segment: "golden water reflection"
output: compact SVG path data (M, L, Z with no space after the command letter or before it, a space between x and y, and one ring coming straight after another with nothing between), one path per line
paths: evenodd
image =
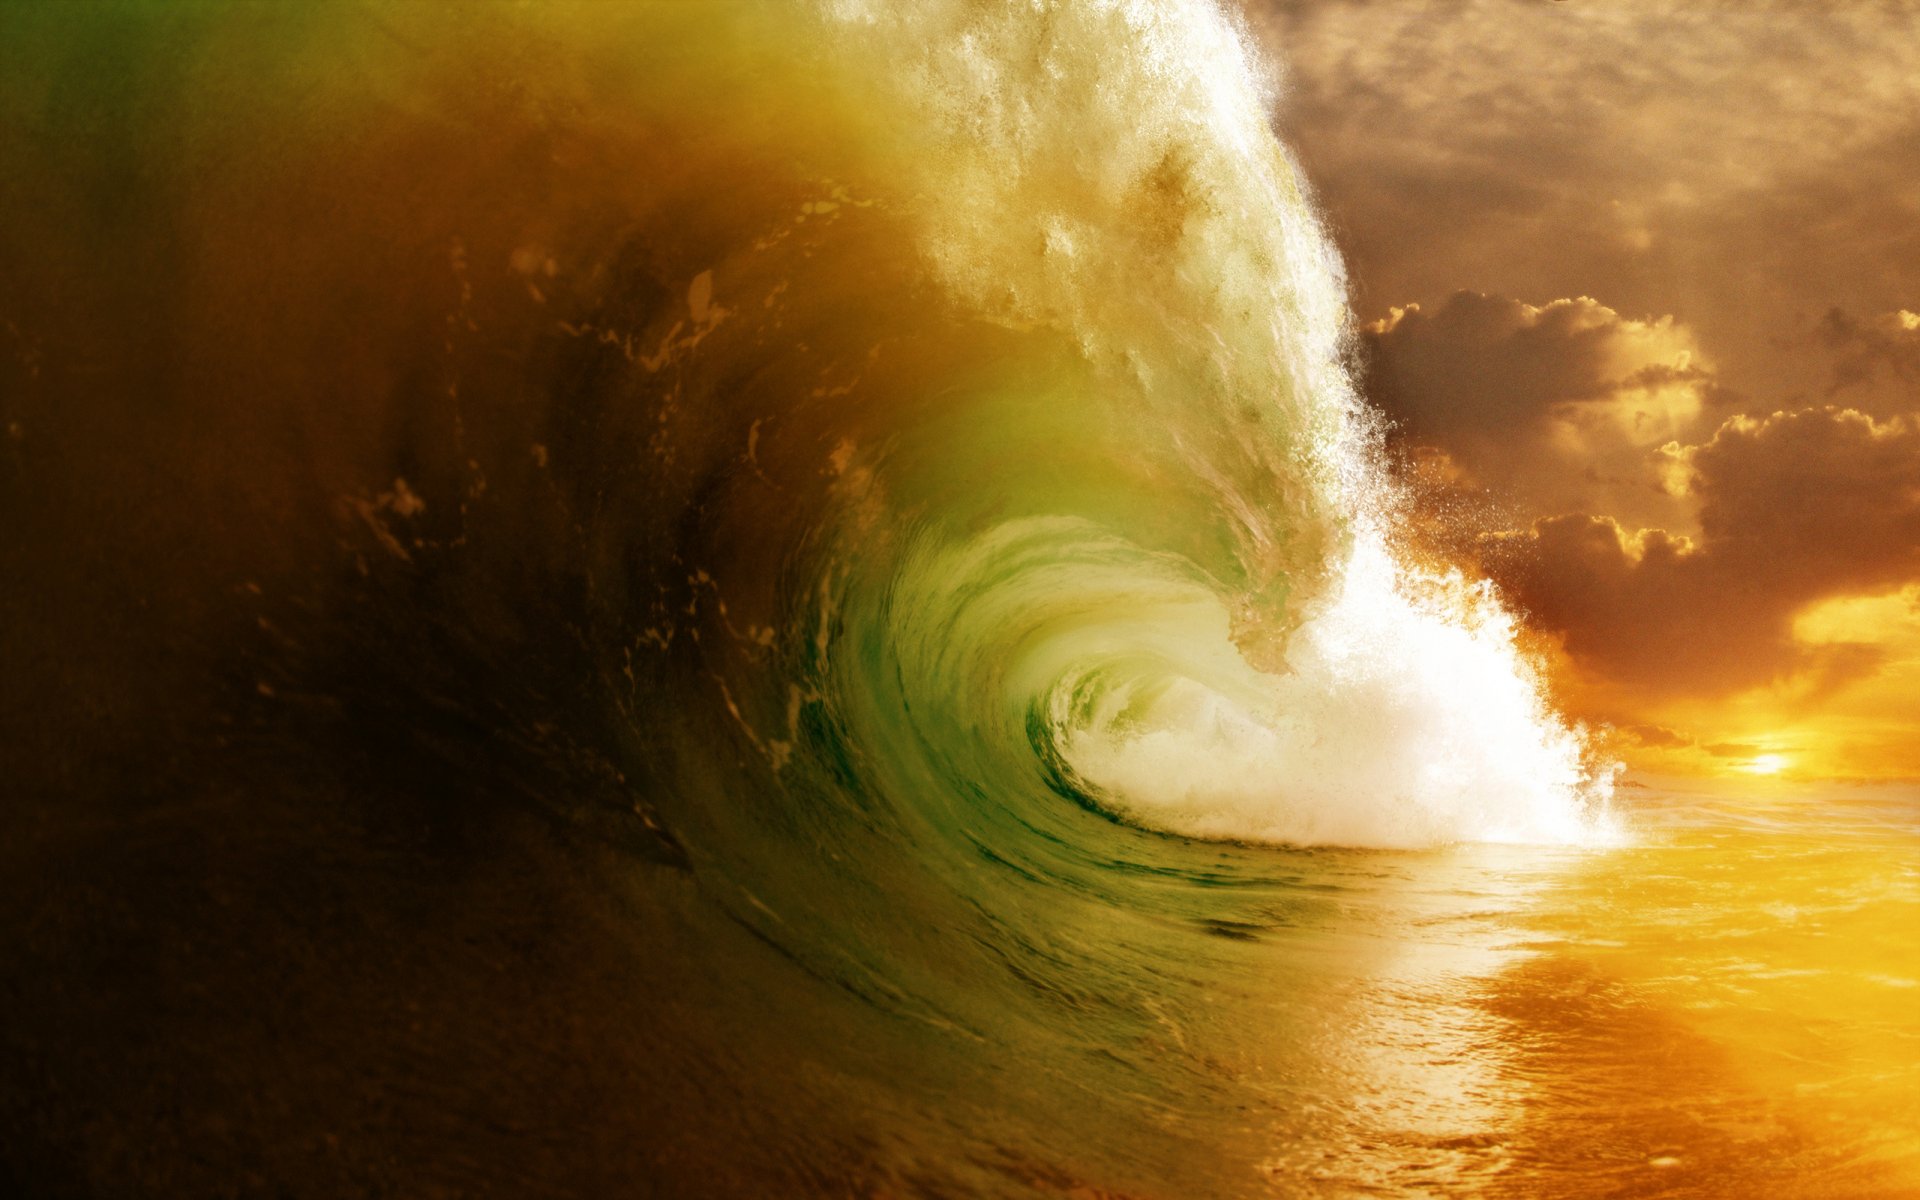
M1326 1194L1465 1194L1499 1196L1920 1196L1920 807L1911 795L1884 791L1720 793L1633 790L1634 844L1593 852L1464 847L1410 869L1394 894L1395 920L1372 934L1395 945L1370 957L1322 1032L1318 1054L1342 1074L1344 1128L1313 1164L1282 1150L1267 1165L1276 1194L1294 1194L1305 1174Z

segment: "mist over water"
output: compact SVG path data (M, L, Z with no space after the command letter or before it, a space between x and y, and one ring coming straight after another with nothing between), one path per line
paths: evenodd
M1786 1045L1776 1029L1694 1034L1681 1019L1711 986L1667 985L1606 948L1661 925L1608 888L1616 855L1691 878L1716 868L1699 831L1732 829L1729 856L1772 840L1707 803L1616 813L1612 772L1551 709L1496 596L1398 550L1395 502L1346 367L1343 277L1296 166L1270 134L1266 69L1224 12L1202 3L825 3L32 9L0 44L6 266L33 302L5 307L5 553L3 710L12 1020L0 1041L0 1126L22 1150L5 1168L37 1194L1248 1195L1461 1190L1532 1196L1582 1177L1780 1182L1786 1157L1823 1178L1904 1180L1877 1050L1912 1032L1868 997L1839 1083L1853 1124L1833 1155L1802 1153L1815 1112L1774 1103L1763 1134L1678 1132L1633 1106L1646 1028L1658 1025L1709 1114L1745 1113L1756 1092L1720 1049ZM1832 860L1804 855L1717 901L1723 914L1870 865L1890 882L1856 919L1884 934L1913 900L1895 865L1906 827L1886 819Z

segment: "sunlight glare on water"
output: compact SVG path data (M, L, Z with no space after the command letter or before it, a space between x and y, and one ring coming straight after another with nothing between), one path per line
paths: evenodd
M1352 1139L1319 1176L1347 1186L1501 1195L1906 1195L1920 1188L1920 811L1910 790L1793 790L1764 794L1634 788L1624 794L1636 841L1610 850L1545 854L1487 847L1406 860L1403 875L1381 888L1383 935L1401 949L1379 953L1325 1052L1343 1065Z

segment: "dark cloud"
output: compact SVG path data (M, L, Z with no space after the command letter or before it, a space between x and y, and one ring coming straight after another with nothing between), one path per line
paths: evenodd
M1693 364L1691 338L1668 319L1632 321L1590 298L1559 299L1539 307L1508 298L1460 290L1430 311L1411 303L1361 331L1370 353L1369 393L1411 436L1447 442L1472 432L1505 436L1568 413L1568 406L1614 398L1629 390L1651 391L1674 386L1694 388L1711 382L1711 374Z
M1705 443L1668 450L1699 510L1701 537L1692 540L1657 529L1628 530L1610 516L1575 514L1543 518L1521 533L1488 538L1488 566L1536 622L1563 635L1570 654L1607 678L1656 693L1712 695L1799 674L1816 690L1865 674L1879 662L1879 651L1861 644L1801 645L1792 636L1795 612L1823 598L1888 589L1920 577L1920 426L1908 418L1881 422L1853 410L1828 407L1729 420Z
M1920 399L1920 314L1902 309L1864 320L1838 307L1830 309L1815 326L1814 341L1832 355L1832 378L1828 394L1848 393L1850 400L1864 392L1870 397L1890 383L1896 405Z
M1617 314L1589 299L1557 300L1541 308L1504 298L1462 290L1430 313L1414 303L1365 328L1363 335L1373 355L1369 391L1382 407L1416 437L1447 438L1465 431L1505 434L1544 419L1563 405L1609 397L1622 383L1612 375L1614 348L1623 328Z
M1717 4L1678 6L1653 0L1559 4L1522 0L1464 0L1447 4L1383 5L1354 0L1244 0L1252 24L1287 68L1278 119L1317 186L1354 273L1357 309L1370 318L1411 300L1435 301L1459 288L1534 298L1592 294L1625 313L1671 313L1697 333L1728 387L1773 398L1819 393L1826 383L1820 360L1779 344L1832 305L1870 314L1920 306L1920 38L1911 5Z
M1432 309L1414 303L1362 328L1368 396L1390 417L1400 442L1442 452L1465 484L1483 486L1531 506L1534 513L1587 509L1613 512L1636 522L1673 524L1687 520L1687 510L1664 491L1654 449L1690 434L1704 409L1724 403L1715 375L1702 363L1690 331L1668 318L1632 319L1588 297L1560 299L1538 306L1499 296L1460 290Z

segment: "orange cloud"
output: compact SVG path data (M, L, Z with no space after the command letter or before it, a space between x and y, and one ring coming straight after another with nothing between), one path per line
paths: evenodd
M1674 503L1652 452L1663 443L1686 435L1706 409L1729 402L1689 329L1669 318L1632 319L1586 296L1539 305L1462 290L1430 310L1412 303L1363 328L1370 396L1395 423L1397 438L1412 446L1437 446L1463 474L1463 480L1493 489L1541 511L1606 511L1639 523L1690 526L1691 507Z
M1611 517L1577 513L1543 518L1521 533L1488 539L1488 564L1535 621L1563 635L1568 652L1583 667L1644 693L1710 695L1758 686L1791 674L1825 687L1863 675L1881 660L1872 645L1836 640L1813 644L1794 637L1794 615L1819 599L1897 587L1920 576L1920 425L1902 418L1881 422L1853 410L1829 407L1730 419L1703 445L1670 448L1669 456L1685 467L1685 492L1699 503L1699 540L1656 529L1629 530Z
M1421 503L1414 531L1437 553L1476 552L1530 611L1570 705L1613 724L1634 755L1703 771L1851 764L1919 772L1920 676L1920 635L1886 598L1920 576L1915 547L1915 427L1920 415L1920 230L1912 181L1920 171L1920 46L1899 6L1774 4L1712 11L1645 2L1546 4L1525 0L1383 6L1362 0L1240 0L1288 71L1277 118L1315 181L1349 262L1371 377L1368 390L1397 423L1394 445ZM1876 620L1832 617L1864 605Z
M1837 307L1830 309L1815 328L1815 340L1834 355L1830 393L1872 394L1890 384L1894 402L1904 407L1914 400L1913 386L1920 383L1920 314L1906 308L1884 313L1870 319L1860 319Z
M1712 349L1722 385L1787 406L1826 387L1827 362L1806 352L1807 315L1838 305L1862 314L1914 309L1920 238L1912 181L1920 172L1920 109L1912 102L1920 59L1911 10L1899 5L1780 4L1689 6L1643 0L1554 4L1528 0L1476 0L1454 4L1380 4L1364 0L1240 0L1288 72L1278 118L1328 207L1354 275L1356 306L1370 318L1410 299L1433 302L1461 287L1518 297L1597 296L1622 313L1672 313Z

